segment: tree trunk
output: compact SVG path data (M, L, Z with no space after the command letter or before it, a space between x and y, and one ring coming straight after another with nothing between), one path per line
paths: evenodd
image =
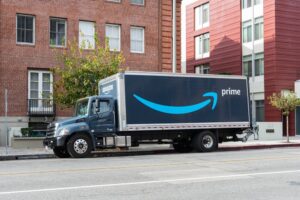
M289 121L289 115L286 115L286 133L287 139L287 143L289 143L289 123L288 125Z

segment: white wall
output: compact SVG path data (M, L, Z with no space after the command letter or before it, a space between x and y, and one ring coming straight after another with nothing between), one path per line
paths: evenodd
M294 88L294 90L298 98L300 98L300 80L296 80L298 81L295 81Z
M181 73L186 73L186 6L191 4L197 1L198 0L184 0L182 1L181 10Z
M282 122L257 122L257 124L259 127L259 140L262 141L283 140L282 131ZM254 136L251 136L249 139L249 141L253 141L254 140Z
M6 133L7 135L6 127L6 123L7 124L8 130L12 127L19 127L23 128L28 127L28 117L7 117L7 123L5 122L5 118L4 117L0 117L0 146L5 146L6 142Z

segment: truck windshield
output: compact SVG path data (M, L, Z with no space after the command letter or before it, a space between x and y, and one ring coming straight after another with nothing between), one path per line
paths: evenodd
M79 101L76 103L75 112L75 116L83 116L88 114L88 99L83 100Z

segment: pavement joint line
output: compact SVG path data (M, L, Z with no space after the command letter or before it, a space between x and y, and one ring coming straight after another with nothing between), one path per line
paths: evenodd
M143 168L156 167L160 167L164 166L166 167L171 166L182 165L186 165L197 164L197 162L185 162L183 163L171 163L161 164L143 165L126 166L112 167L106 167L83 169L84 168L78 169L74 169L56 170L41 171L29 172L11 173L0 173L0 176L7 176L26 175L40 174L47 173L64 173L81 172L86 171L84 172L90 171L107 170L111 170L130 169Z
M184 182L189 181L211 181L213 180L218 181L218 179L222 180L226 179L230 179L246 177L257 176L263 176L279 174L283 174L300 173L300 170L286 170L288 171L284 171L262 172L255 173L237 174L225 175L206 177L201 177L187 178L175 179L159 180L147 181L133 182L113 183L109 184L78 186L66 187L48 188L44 189L22 190L10 191L0 192L0 196L18 194L30 193L47 192L56 191L73 190L84 189L103 188L107 187L124 186L143 185L147 184L168 183Z
M208 162L213 163L219 164L224 163L228 164L233 163L239 163L255 161L268 160L281 160L294 159L298 157L300 158L300 154L299 156L287 156L275 157L277 156L271 157L251 158L247 159L227 160L211 161L207 160L195 162L182 162L166 163L162 164L142 165L120 166L116 167L107 167L91 168L85 169L87 168L73 169L53 170L37 171L29 172L9 173L0 173L0 176L4 176L33 175L37 174L54 173L64 173L85 172L92 172L100 170L113 171L113 170L128 169L144 168L159 167L177 166L184 165L191 165L204 164Z
M214 162L221 163L227 163L244 162L256 161L263 160L279 160L294 159L298 157L300 158L300 155L296 156L281 156L277 157L279 156L270 157L254 158L241 159L231 160L226 160L216 161Z

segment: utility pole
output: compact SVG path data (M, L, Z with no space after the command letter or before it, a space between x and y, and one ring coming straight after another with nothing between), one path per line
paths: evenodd
M5 147L6 151L6 156L8 153L8 130L7 119L8 105L8 101L7 103L8 99L8 92L6 88L5 91L5 131L6 137L6 141L5 145L6 143L6 149Z
M252 101L252 126L256 127L256 107L255 102L254 95L255 73L255 59L254 42L255 38L254 33L255 35L254 27L255 29L255 25L254 18L255 20L254 13L254 0L252 0L252 28L251 32L252 36L252 89L252 95L251 93Z

